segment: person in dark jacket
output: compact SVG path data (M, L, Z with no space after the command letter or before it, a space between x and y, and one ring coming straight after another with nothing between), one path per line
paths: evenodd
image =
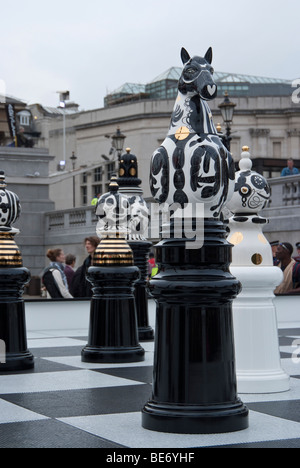
M70 289L71 287L73 278L75 274L75 272L76 256L72 254L68 254L65 258L65 265L64 272L66 276L69 288Z
M82 266L77 269L73 278L71 288L71 292L73 297L82 298L87 298L92 297L93 293L92 292L92 285L87 281L86 276L88 270L91 265L92 267L92 262L94 254L101 240L97 237L87 237L84 241L85 246L86 250L89 255L85 260Z

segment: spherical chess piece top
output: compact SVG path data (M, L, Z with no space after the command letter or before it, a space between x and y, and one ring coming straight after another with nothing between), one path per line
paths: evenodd
M18 233L19 231L11 226L19 217L21 212L21 208L20 203L18 196L14 193L7 190L7 185L4 172L0 170L0 232L9 232Z
M258 214L265 207L269 200L270 196L270 188L266 179L255 171L252 171L252 164L248 147L243 147L242 157L239 165L241 170L236 173L236 180L234 196L226 206L233 215L230 219L228 227L229 231L228 241L234 245L233 254L232 266L273 266L273 260L271 248L263 233L262 228L269 221Z
M116 238L116 236L125 238L128 233L128 226L129 204L127 198L119 193L119 187L116 176L112 176L109 188L109 192L101 196L98 202L96 210L96 214L98 218L97 233L98 237L103 238L111 237Z
M123 196L119 193L119 186L117 182L117 177L113 175L109 187L109 192L101 197L98 202L96 212L98 219L97 230L97 235L102 239L95 253L93 261L93 266L131 266L134 264L133 257L133 253L130 247L125 240L129 231L128 223L129 209L129 204L127 198Z
M240 171L236 173L236 181L234 194L230 202L227 203L227 207L233 214L253 214L257 213L265 208L270 198L270 188L268 182L263 176L252 170L252 163L249 151L249 147L244 146L239 165Z
M19 230L11 226L19 217L21 210L19 199L16 194L7 190L7 185L4 172L0 170L0 268L15 268L22 267L23 265L22 257L19 249L14 240L14 236L19 233Z

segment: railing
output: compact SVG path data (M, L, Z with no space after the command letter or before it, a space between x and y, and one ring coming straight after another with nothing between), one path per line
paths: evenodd
M277 235L279 232L287 241L289 238L291 243L298 242L298 238L300 229L300 176L295 176L270 179L271 197L269 205L262 214L271 221L265 228L266 233ZM82 242L82 238L96 234L97 218L95 212L95 207L83 207L79 208L46 213L45 218L45 245L64 245L78 242Z
M296 206L300 206L300 175L295 175L297 176L281 177L279 178L269 179L269 183L271 188L271 198L269 206L271 208L279 207Z
M45 214L45 246L58 245L66 245L79 242L80 244L83 238L90 236L95 236L96 234L97 219L95 213L95 207L82 207L63 211L51 212Z
M95 227L97 223L97 219L95 213L95 207L89 207L83 208L76 208L71 210L59 211L50 213L46 213L46 220L47 232L52 231L52 232L64 230L69 229L74 229L84 227L90 228L91 227Z

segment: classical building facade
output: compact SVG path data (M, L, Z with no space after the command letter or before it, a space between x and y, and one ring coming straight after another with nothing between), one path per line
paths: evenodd
M51 247L63 247L66 253L76 253L79 266L86 255L82 241L86 236L95 234L97 220L91 202L95 195L106 192L111 175L118 169L118 153L112 144L112 138L118 127L126 137L124 148L129 147L139 160L139 172L145 199L151 201L149 182L150 157L164 139L169 128L170 118L176 97L178 80L181 69L172 68L146 85L126 84L107 97L103 108L81 112L75 103L67 103L66 109L53 109L38 104L27 107L22 102L17 109L18 126L25 126L27 137L34 140L34 148L8 148L11 138L7 124L4 120L5 103L0 104L4 136L0 142L0 168L5 171L10 188L20 196L24 213L20 221L21 236L17 239L24 257L24 264L31 270L33 275L39 275L47 263L46 250ZM232 127L231 151L236 161L239 161L242 146L249 145L255 170L270 178L272 190L272 202L266 214L271 220L265 231L269 240L279 239L294 243L300 241L300 228L298 224L300 205L299 191L300 187L299 176L284 180L279 177L288 157L294 158L296 166L300 167L300 105L292 101L293 85L289 81L215 73L220 95L211 105L214 122L224 127L219 106L223 102L225 90L229 92L230 99L236 104Z
M107 189L110 176L117 168L117 153L112 149L111 138L118 126L126 137L124 149L129 146L139 161L139 172L146 199L150 197L149 184L149 164L153 152L165 138L176 96L178 79L181 72L181 68L172 68L144 86L128 83L105 98L106 107L80 113L74 106L65 111L65 118L62 110L49 109L42 106L31 106L31 111L37 128L42 135L38 145L48 147L55 158L50 164L50 174L56 174L61 168L68 176L63 181L50 185L50 195L58 210L89 205L92 198L99 193L104 193ZM290 157L295 159L296 167L300 162L300 105L292 102L292 81L220 73L216 73L216 78L219 88L219 97L210 104L215 124L219 123L223 126L219 105L224 100L223 93L227 90L231 99L236 105L232 127L231 152L237 162L243 145L250 146L255 170L268 177L278 177ZM71 158L74 153L76 159L76 165ZM65 153L66 161L62 160Z

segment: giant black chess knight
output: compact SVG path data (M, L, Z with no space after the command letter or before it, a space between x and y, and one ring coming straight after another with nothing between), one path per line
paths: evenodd
M206 101L213 99L218 91L213 79L212 50L208 50L205 57L192 57L182 48L183 72L179 82L179 91L166 140L152 157L151 180L152 193L158 202L175 203L182 205L204 203L204 246L200 249L194 250L186 238L163 239L156 249L157 259L161 272L151 281L150 289L158 304L155 343L154 376L152 399L143 408L143 427L154 431L184 433L223 433L243 430L248 427L248 410L238 397L236 377L232 313L232 302L242 289L239 281L230 274L229 268L232 257L232 246L226 241L226 231L220 217L223 205L233 195L235 174L232 157L221 141L214 126L211 113Z

